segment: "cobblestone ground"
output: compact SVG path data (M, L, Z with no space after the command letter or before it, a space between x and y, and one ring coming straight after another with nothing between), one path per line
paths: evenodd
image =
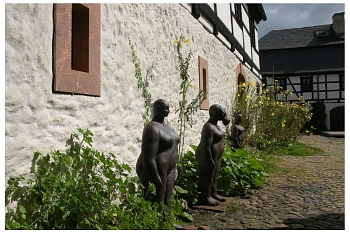
M344 138L338 138L313 135L300 138L300 142L317 147L322 148L327 154L320 156L308 156L304 157L290 156L286 155L282 156L283 160L278 166L280 172L272 174L267 179L268 183L262 189L254 191L250 198L235 197L232 203L225 212L217 212L201 210L192 210L191 213L195 220L189 225L206 226L211 229L286 229L326 229L330 230L341 229L345 230L345 200L345 153Z

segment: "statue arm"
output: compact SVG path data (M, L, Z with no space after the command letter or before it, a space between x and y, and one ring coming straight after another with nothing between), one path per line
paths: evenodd
M209 161L211 162L214 167L215 165L213 158L212 153L212 152L211 148L213 144L213 139L214 131L212 125L208 123L206 123L203 130L203 141L205 146L204 147L204 156L206 157L207 161Z
M232 138L234 142L234 144L238 146L240 148L241 148L240 141L238 139L238 129L236 125L233 125L232 128L231 132Z
M146 127L144 133L143 132L142 145L143 161L143 165L148 176L152 183L153 183L158 187L164 187L163 183L159 175L157 165L156 158L158 150L160 138L160 135L159 130L153 127Z

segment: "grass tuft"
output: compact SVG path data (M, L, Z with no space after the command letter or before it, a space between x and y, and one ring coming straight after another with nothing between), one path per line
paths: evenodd
M325 151L319 148L307 145L299 142L293 141L292 141L285 147L276 149L274 153L277 155L283 155L302 156L315 156L324 155L325 153Z

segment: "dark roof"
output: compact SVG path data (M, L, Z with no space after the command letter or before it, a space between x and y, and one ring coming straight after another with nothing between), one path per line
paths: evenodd
M288 29L279 30L275 30L271 31L259 40L259 50L281 49L292 48L296 48L314 46L320 46L334 44L344 43L344 35L337 35L335 34L331 23L326 25L322 25L307 27Z
M345 51L344 44L335 44L328 46L299 48L295 49L275 50L260 50L260 68L262 76L283 75L301 74L324 73L331 73L344 72L345 62Z
M345 62L345 52L344 35L335 34L331 24L327 25L323 25L299 28L276 30L270 32L259 40L259 47L260 67L261 75L265 76L278 75L308 74L344 72Z
M267 20L267 18L263 7L262 4L247 4L249 11L250 12L251 12L257 24L262 20L265 21Z

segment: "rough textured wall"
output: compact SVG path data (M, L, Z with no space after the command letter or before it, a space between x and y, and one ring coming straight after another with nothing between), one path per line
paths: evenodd
M229 110L235 88L235 70L239 62L232 53L213 36L206 31L201 24L192 17L190 13L179 4L102 4L101 9L101 97L93 97L52 93L53 71L52 47L53 39L53 4L5 4L5 68L6 72L5 97L6 180L10 177L29 172L34 152L48 153L53 149L65 150L65 140L79 127L91 130L94 135L93 147L101 151L115 153L121 161L128 163L133 167L140 152L142 130L143 128L142 114L144 110L140 91L137 87L128 39L129 36L135 46L141 65L143 76L149 71L149 89L153 101L161 97L169 101L171 112L167 120L178 133L175 109L179 100L180 82L174 39L182 35L191 39L191 45L184 45L184 56L192 49L193 55L190 66L190 74L195 85L199 87L198 72L198 55L208 60L210 104L218 103ZM208 111L198 111L194 118L193 128L187 128L186 144L198 144L203 123L208 119ZM194 97L197 91L192 90L190 98ZM247 69L247 76L254 77Z

